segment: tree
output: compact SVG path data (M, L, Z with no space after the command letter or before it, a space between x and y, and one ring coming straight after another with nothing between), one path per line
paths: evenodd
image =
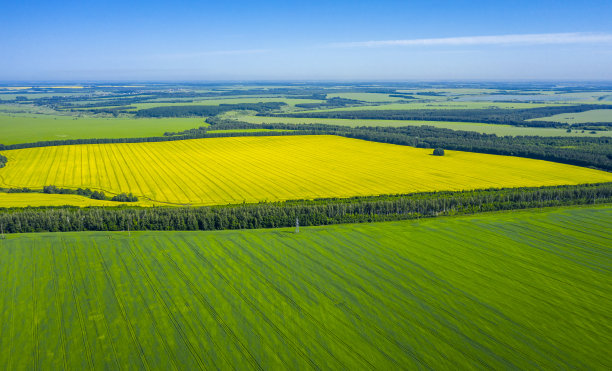
M444 156L445 152L444 153L444 149L440 148L436 148L435 150L434 148L433 155L436 156Z

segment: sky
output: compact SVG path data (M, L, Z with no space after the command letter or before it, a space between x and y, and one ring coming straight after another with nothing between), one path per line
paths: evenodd
M492 1L388 1L332 1L137 1L37 1L4 1L0 6L0 81L285 81L500 81L551 80L574 81L587 80L612 81L612 1Z

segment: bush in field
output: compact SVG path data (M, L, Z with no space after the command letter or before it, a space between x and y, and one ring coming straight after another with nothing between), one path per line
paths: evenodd
M95 191L91 194L90 198L100 200L106 200L106 196L105 196L104 192Z
M131 193L127 194L125 193L121 193L111 198L111 201L122 202L137 202L138 200L138 198Z
M434 148L433 155L436 156L444 156L445 152L444 153L444 149L440 148L436 148L435 150Z

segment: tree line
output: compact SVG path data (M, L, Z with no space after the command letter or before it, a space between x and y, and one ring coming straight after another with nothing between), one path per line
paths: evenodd
M150 108L137 110L134 115L137 117L200 117L217 115L228 111L239 110L252 110L261 113L277 110L286 105L286 102L260 102L258 103L224 104L214 105L193 105L171 106L154 107Z
M612 109L612 105L590 104L567 106L552 106L522 109L502 109L498 108L478 109L423 109L401 110L362 110L315 112L304 112L281 114L276 116L306 118L366 119L393 120L447 121L468 122L536 127L567 127L569 124L545 121L526 121L530 119L545 117L563 113L575 113L598 109ZM588 123L583 125L600 126L612 126L612 123ZM266 116L260 112L259 116Z
M492 211L561 206L612 203L612 182L603 184L530 188L495 189L455 192L436 192L339 199L327 199L204 207L93 207L89 208L67 207L51 207L0 209L0 225L6 233L81 231L162 230L217 230L292 227L298 219L301 226L307 226L401 220L448 215L458 215Z
M0 168L6 167L5 166L8 160L4 155L0 154Z
M123 193L110 197L105 195L105 193L101 191L93 191L88 188L69 189L56 187L57 186L52 185L42 187L42 190L24 187L20 188L0 188L0 192L7 193L34 193L57 194L70 194L84 196L92 199L101 200L121 202L137 202L138 198L131 193L127 194Z

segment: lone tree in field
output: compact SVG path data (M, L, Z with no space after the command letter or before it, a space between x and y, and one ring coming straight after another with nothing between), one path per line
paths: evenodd
M440 148L436 148L435 150L434 148L433 155L436 156L444 156L445 152L444 153L444 149Z

